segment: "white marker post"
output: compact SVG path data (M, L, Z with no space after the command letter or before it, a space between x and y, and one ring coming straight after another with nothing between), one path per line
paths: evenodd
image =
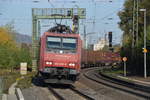
M22 75L26 75L27 73L27 63L25 62L21 62L20 65L20 74Z
M126 65L127 57L123 57L124 65L124 76L126 77L127 70L126 69Z

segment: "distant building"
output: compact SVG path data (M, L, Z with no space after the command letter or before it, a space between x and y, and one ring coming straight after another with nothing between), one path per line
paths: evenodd
M89 50L94 50L94 45L93 44L89 44L88 47Z
M108 45L108 41L107 41L105 37L105 39L103 38L99 40L98 43L94 44L94 51L102 50L105 46L106 45Z

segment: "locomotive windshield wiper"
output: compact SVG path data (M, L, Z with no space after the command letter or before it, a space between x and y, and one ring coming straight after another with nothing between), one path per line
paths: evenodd
M60 50L62 48L60 47L48 47L47 50Z
M76 48L68 47L64 47L61 49L66 50L76 50Z

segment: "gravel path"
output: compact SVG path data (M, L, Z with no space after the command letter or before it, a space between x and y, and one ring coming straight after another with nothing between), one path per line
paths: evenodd
M25 100L57 100L53 95L48 89L47 87L40 87L35 86L31 87L32 88L22 90Z

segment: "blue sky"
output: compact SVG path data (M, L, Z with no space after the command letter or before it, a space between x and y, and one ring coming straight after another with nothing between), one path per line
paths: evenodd
M71 8L76 6L76 5L81 8L86 8L87 13L86 20L80 21L80 33L82 37L83 31L83 27L84 23L86 25L87 33L94 32L96 32L96 34L94 34L88 35L87 40L88 38L88 43L95 43L97 42L99 38L103 38L105 34L112 30L113 34L113 43L116 44L120 43L122 34L122 32L119 28L118 26L119 18L117 15L118 12L123 9L123 4L125 0L49 0L51 2L48 2L48 0L1 0L0 1L0 25L4 25L8 23L13 23L16 31L22 34L32 35L32 23L31 8L53 8L53 5L55 5L55 8ZM42 20L41 23L41 33L42 33L48 29L51 24L51 22L54 22L54 20L49 20L51 21L46 20ZM63 19L62 24L65 24L70 25L71 21L72 20L68 21L64 20ZM35 3L32 1L40 1L36 3ZM93 24L93 20L95 19L95 24ZM44 27L44 26L48 26L49 27ZM108 19L112 18L111 19L111 20ZM113 2L108 2L111 1Z

